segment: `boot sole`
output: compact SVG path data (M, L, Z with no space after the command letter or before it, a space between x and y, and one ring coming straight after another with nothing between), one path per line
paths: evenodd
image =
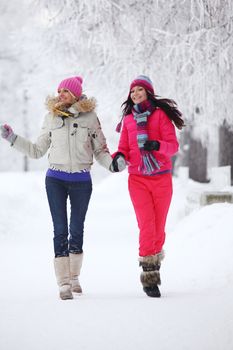
M157 286L157 288L153 290L152 288L152 290L146 287L144 287L143 290L147 295L147 296L155 298L160 298L161 296L161 294L158 288Z
M64 295L60 294L60 299L62 300L66 300L73 299L73 297L72 293L68 293L70 294L62 294Z
M82 294L82 289L72 288L72 292L78 294Z

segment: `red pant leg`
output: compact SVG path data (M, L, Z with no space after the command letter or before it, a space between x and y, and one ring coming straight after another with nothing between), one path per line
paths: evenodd
M151 177L132 175L129 176L129 191L136 215L140 232L139 237L139 255L144 256L153 255L161 251L165 240L165 227L166 219L171 199L172 191L171 174L164 174Z
M171 201L172 195L172 177L170 173L166 174L155 176L151 179L150 185L154 203L155 228L154 249L155 253L159 253L162 249L165 241L165 228L167 216Z

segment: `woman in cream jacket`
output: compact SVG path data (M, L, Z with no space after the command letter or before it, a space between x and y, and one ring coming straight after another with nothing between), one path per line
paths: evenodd
M111 166L112 158L108 150L105 137L102 131L101 126L95 111L95 100L86 98L82 93L82 77L72 77L64 80L59 84L57 97L47 99L47 107L49 111L45 118L39 137L35 143L15 134L10 126L6 124L1 126L2 137L8 140L14 148L32 158L40 158L48 152L49 167L46 174L46 188L54 229L54 266L61 299L72 299L75 292L81 293L82 291L79 280L83 257L83 241L84 223L87 210L92 191L92 184L90 170L93 163L93 157L104 167L109 170L114 171ZM67 200L68 196L71 204L70 222L68 226L67 209Z

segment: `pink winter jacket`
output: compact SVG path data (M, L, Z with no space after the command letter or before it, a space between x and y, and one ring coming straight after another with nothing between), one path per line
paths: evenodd
M151 115L148 119L148 124L147 128L148 136L148 140L156 140L160 142L160 147L159 151L152 151L156 159L161 163L161 167L157 174L162 173L167 171L171 171L172 167L171 157L175 154L178 150L179 145L176 137L175 128L173 124L163 110L157 108ZM139 166L141 161L141 156L139 148L137 142L137 127L136 122L132 114L128 114L130 115L125 116L123 122L123 126L120 138L118 147L118 151L124 154L125 158L129 165L128 168L128 172L131 174L135 174L142 175L139 170Z

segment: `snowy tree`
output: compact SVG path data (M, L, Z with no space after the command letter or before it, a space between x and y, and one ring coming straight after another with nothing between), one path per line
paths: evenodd
M191 145L197 142L198 146L209 151L202 163L204 167L221 164L220 146L225 142L219 141L216 130L223 125L229 129L233 124L231 100L233 92L232 75L233 25L232 4L230 0L172 0L166 1L140 0L78 0L32 0L22 3L23 22L19 36L17 23L12 27L10 40L3 41L8 55L14 47L13 60L17 60L17 72L20 66L20 82L15 82L15 90L20 96L20 103L23 104L23 90L28 89L28 107L29 124L28 131L30 135L35 135L41 121L43 102L47 94L52 91L56 92L56 87L60 80L70 75L82 75L84 79L84 91L97 97L99 113L112 147L115 149L119 136L113 132L121 113L120 105L127 98L130 81L139 74L149 75L153 81L156 93L160 96L172 98L177 102L184 115L187 132L177 134L181 139L181 154L192 157L192 164L197 159ZM12 14L12 10L2 11L3 24ZM10 90L13 84L4 79L3 80ZM183 152L182 145L189 145L189 151ZM198 179L198 165L194 177ZM198 155L204 155L205 151Z

